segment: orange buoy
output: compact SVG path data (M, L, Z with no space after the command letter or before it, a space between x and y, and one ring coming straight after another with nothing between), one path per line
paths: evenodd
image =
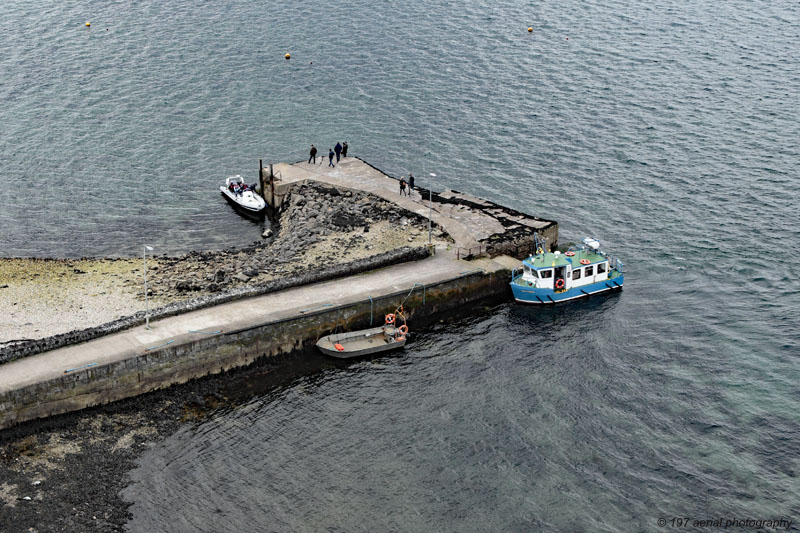
M288 53L285 54L285 59L288 60L291 58L291 55Z
M533 28L532 27L528 27L527 31L529 32L529 33L533 31Z

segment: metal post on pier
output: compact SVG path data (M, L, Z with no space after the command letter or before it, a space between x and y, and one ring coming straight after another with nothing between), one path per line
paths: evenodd
M274 181L273 164L270 164L270 176L271 198L271 205L274 210L275 207L275 190Z
M260 191L263 197L264 196L266 191L263 171L263 162L260 158L259 161L259 184L261 188Z
M431 246L432 244L432 185L432 180L429 180L430 185L429 186L429 225L428 223L429 229L429 240L428 245ZM434 173L430 173L429 175L431 178L435 178L438 176Z
M146 315L145 313L146 321L146 329L150 330L149 295L147 285L147 269L146 258L148 250L153 252L154 248L150 246L145 244L143 247L143 265L144 287L146 306Z

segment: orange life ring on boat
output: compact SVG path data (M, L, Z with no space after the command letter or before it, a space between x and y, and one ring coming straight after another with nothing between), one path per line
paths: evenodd
M586 265L590 264L590 261L587 259L581 259L579 264Z
M402 335L404 335L408 333L408 328L406 324L402 325L398 328L398 332Z
M565 282L563 278L558 278L555 283L555 287L556 289L560 289L564 288L565 284Z
M571 251L567 251L566 253L565 251L565 256L570 257L574 256L575 254L575 252Z
M385 318L385 323L388 325L393 325L395 322L395 315L391 313L389 314L387 314Z

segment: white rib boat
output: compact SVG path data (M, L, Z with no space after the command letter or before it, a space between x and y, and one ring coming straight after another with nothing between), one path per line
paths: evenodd
M225 198L237 209L241 212L251 216L259 217L263 215L266 205L264 199L255 192L253 188L246 185L240 175L227 177L225 186L220 186L220 191Z

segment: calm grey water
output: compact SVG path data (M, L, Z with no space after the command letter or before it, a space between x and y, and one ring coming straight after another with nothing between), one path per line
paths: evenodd
M469 321L457 320L423 332L403 354L337 368L327 365L183 430L145 454L124 496L133 502L130 531L430 531L656 531L658 517L800 518L800 345L800 270L796 264L800 112L800 4L786 0L713 3L692 1L550 3L338 1L323 4L247 2L75 2L68 5L13 0L0 5L0 178L7 192L0 201L0 253L7 256L77 256L134 253L145 240L165 253L249 243L261 228L236 216L215 192L219 180L235 172L255 179L258 161L303 160L311 142L323 148L346 139L354 153L393 175L438 173L435 189L455 188L561 222L562 242L595 235L627 264L626 289L619 295L544 311L507 305Z

